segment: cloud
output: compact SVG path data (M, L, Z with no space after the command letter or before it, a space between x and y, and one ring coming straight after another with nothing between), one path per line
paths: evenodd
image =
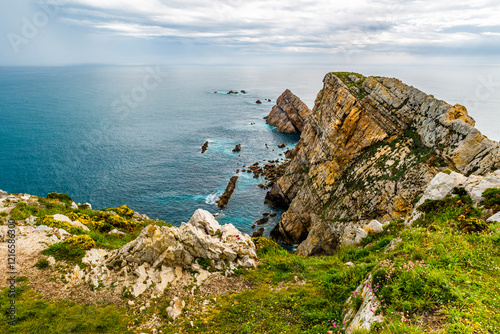
M481 53L482 48L492 50L491 43L498 44L500 28L496 15L500 10L500 4L496 1L479 0L474 2L458 0L451 3L447 1L408 0L404 1L388 0L369 1L365 0L336 1L328 0L176 0L64 0L65 4L60 9L55 24L61 29L69 29L84 40L92 40L93 36L110 40L128 38L130 45L145 44L139 40L162 43L172 42L232 49L236 52L267 55L279 52L299 55L304 53L331 54L399 54L418 55L434 52L471 53L469 46L473 44L475 52Z

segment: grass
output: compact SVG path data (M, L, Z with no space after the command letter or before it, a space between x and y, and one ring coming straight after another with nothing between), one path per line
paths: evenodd
M38 333L42 334L71 333L83 333L87 334L104 333L131 333L127 327L131 320L126 314L124 309L112 305L110 306L80 305L76 303L64 301L62 302L48 302L35 292L31 288L27 279L22 279L16 289L17 324L10 325L7 316L11 300L8 294L7 287L0 292L0 333Z
M345 333L342 315L347 307L360 308L362 300L358 297L349 307L345 302L370 273L373 277L372 286L382 305L380 312L384 317L384 322L375 324L369 329L356 330L352 333L420 333L432 329L439 333L455 334L462 333L500 333L500 223L486 223L485 209L473 207L471 200L462 189L455 189L454 194L442 200L425 202L419 209L425 213L410 228L401 220L393 221L379 234L370 233L358 246L343 247L333 256L303 257L289 253L270 240L263 238L254 238L260 261L256 270L238 269L234 274L251 283L251 288L243 292L204 297L213 301L206 312L199 312L199 308L188 308L174 323L169 320L165 310L169 301L163 296L154 301L154 305L144 310L140 316L146 320L156 312L164 321L161 329L166 333L324 333L331 330L335 333ZM18 297L19 323L13 327L7 325L6 310L9 301L4 289L0 295L0 333L127 333L127 326L139 322L124 310L114 306L78 305L67 302L46 302L30 289L26 280L21 280ZM93 230L86 234L100 247L117 248L123 242L135 238L137 231L121 237ZM69 261L81 259L83 250L68 243L53 244L44 254ZM496 199L497 190L488 190L486 200ZM397 238L402 241L394 246L393 241ZM353 262L355 266L346 266L345 262ZM199 259L201 265L207 265L205 260Z

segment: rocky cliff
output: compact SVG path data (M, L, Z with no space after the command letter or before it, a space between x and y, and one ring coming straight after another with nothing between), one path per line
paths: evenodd
M288 89L277 99L276 105L272 109L270 113L267 117L267 124L271 125L276 127L278 131L285 133L298 133L303 132L304 122L311 113L311 110L296 96Z
M275 239L288 243L299 243L297 252L304 255L321 254L330 254L359 227L375 219L383 223L406 216L410 212L432 178L442 170L449 169L466 175L487 173L500 167L500 154L499 143L488 139L474 127L475 123L462 105L453 106L424 93L393 78L367 77L353 73L330 73L325 76L323 89L318 94L311 116L306 120L296 154L285 173L275 184L266 197L267 201L288 210L270 235Z

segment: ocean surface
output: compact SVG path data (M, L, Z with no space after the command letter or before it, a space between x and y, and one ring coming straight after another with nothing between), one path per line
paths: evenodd
M321 88L324 75L330 71L356 71L363 74L394 77L448 102L464 104L477 122L476 126L491 139L500 140L500 66L314 66L281 67L159 66L141 66L0 67L0 189L13 193L26 193L41 196L53 191L67 193L77 202L90 202L96 209L126 204L134 210L177 225L188 220L198 207L219 214L215 201L224 190L230 177L245 165L282 158L284 150L293 147L299 136L282 134L266 124L264 119L281 93L288 88L312 108L316 95ZM240 172L235 193L217 219L222 223L231 223L248 233L253 223L262 217L262 213L273 211L279 213L264 226L267 234L279 220L281 213L263 204L266 191L257 186L265 180ZM208 152L201 154L201 145L209 140ZM230 90L246 90L246 94L226 94ZM242 152L231 152L237 143L242 145ZM282 143L289 145L283 149L276 147Z

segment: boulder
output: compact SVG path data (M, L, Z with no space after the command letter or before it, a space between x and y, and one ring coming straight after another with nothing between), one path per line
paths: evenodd
M258 104L262 104L263 103L259 100L258 100L254 103Z
M234 152L240 152L241 150L241 144L237 144L233 150L231 151Z
M380 233L384 231L383 229L383 225L379 222L376 220L372 220L369 224L365 226L365 228L373 230L376 233Z
M487 219L487 222L500 222L500 212L497 212L497 213L493 215Z
M467 178L463 175L455 172L447 173L440 172L433 178L424 191L424 193L416 205L417 207L424 203L426 199L433 200L437 200L442 199L451 193L452 190L462 184Z
M185 302L177 297L173 297L175 298L170 302L170 306L166 309L168 316L174 320L181 314L185 306Z
M76 228L81 229L85 231L90 231L90 229L85 225L78 221L73 221L68 217L64 215L60 214L57 214L53 215L54 220L66 222L70 224Z

